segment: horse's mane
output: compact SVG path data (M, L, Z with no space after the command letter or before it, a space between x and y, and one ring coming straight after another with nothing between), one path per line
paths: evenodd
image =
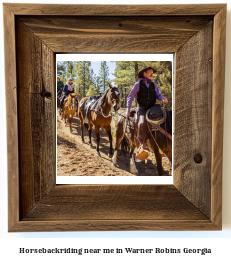
M98 104L101 108L105 102L107 94L108 94L109 88L108 88L103 95L99 98L98 103Z

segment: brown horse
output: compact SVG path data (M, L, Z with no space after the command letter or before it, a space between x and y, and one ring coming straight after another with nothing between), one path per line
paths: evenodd
M97 146L96 148L98 157L100 155L99 148L100 136L99 132L101 127L103 127L105 131L108 135L110 143L109 157L113 157L112 145L111 124L112 119L111 110L112 106L116 112L119 108L119 95L118 86L113 88L110 84L109 87L102 96L96 100L91 100L87 97L83 98L80 103L78 114L80 120L81 126L81 130L82 142L84 142L84 136L83 132L84 126L88 129L89 139L89 145L92 146L91 139L91 131L94 124L95 130ZM88 118L88 123L84 123L85 118Z
M63 107L62 113L61 115L61 119L65 118L65 127L66 125L66 118L68 118L70 129L71 134L72 132L72 124L74 115L77 110L77 105L76 98L77 94L73 93L70 93L68 96L67 101L64 102Z
M61 109L60 108L60 105L63 94L63 92L59 93L61 94L57 94L57 110Z
M157 164L157 168L159 176L163 175L162 158L163 152L168 158L171 163L172 161L172 141L171 137L172 133L172 111L167 111L166 118L165 122L160 125L162 131L152 131L150 124L148 130L150 138L146 141L150 152L154 152ZM138 146L134 136L134 128L129 128L129 131L127 132L128 125L134 126L134 118L135 113L133 112L131 116L130 120L125 118L125 113L118 116L116 123L115 135L116 139L115 148L113 159L113 166L117 166L117 154L120 144L122 145L122 150L126 153L129 148L130 165L130 169L131 173L138 175L138 171L135 164L134 155L133 157L134 149Z

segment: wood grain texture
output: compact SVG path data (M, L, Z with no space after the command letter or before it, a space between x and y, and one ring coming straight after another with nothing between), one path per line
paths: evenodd
M8 179L8 217L9 215L8 224L8 229L11 229L19 220L19 191L18 187L19 177L19 173L18 134L18 125L17 94L16 71L16 55L15 50L16 46L15 39L15 33L14 14L7 8L3 5L4 31L4 36L5 62L6 96L6 109L7 131L7 157Z
M28 214L12 231L44 231L92 231L99 230L104 231L109 230L113 231L124 230L193 230L197 229L204 230L210 230L217 229L211 221L206 217L194 206L172 185L159 185L155 186L151 185L95 185L91 186L83 185L77 186L59 185L50 191Z
M226 5L184 5L122 6L108 6L50 5L4 4L5 48L6 61L7 95L7 105L11 104L10 94L13 98L15 104L7 112L8 129L9 203L9 231L59 231L132 230L221 230L221 167L222 135L223 125L215 124L219 119L223 124L223 107L218 105L222 103L224 83L224 57L225 19ZM175 87L176 109L174 180L174 185L167 186L155 185L79 185L55 186L55 158L56 154L55 131L55 80L55 52L73 52L90 53L99 52L100 47L104 53L114 52L135 53L176 52L176 82ZM196 164L193 160L194 153L201 153L203 160L201 164ZM79 17L60 17L60 12L67 15L72 14ZM138 22L134 25L134 17ZM17 61L15 57L15 49L17 53ZM15 28L15 14L17 19ZM122 24L118 29L118 22ZM15 47L15 33L17 38Z
M23 220L24 221L30 221L37 220L41 221L62 220L144 220L168 220L172 219L189 220L206 220L209 218L206 217L196 208L172 185L139 185L135 186L129 185L99 185L89 186L85 185L79 186L58 185L43 198ZM57 213L59 214L54 216L53 213Z
M9 232L38 232L49 231L53 232L60 231L66 232L67 231L129 231L178 231L196 231L200 230L204 231L219 230L211 221L207 220L157 220L107 220L82 220L78 221L72 220L65 221L22 221L16 224Z
M225 58L226 22L226 16L227 10L226 6L214 17L214 22L213 53L213 77L212 118L213 127L212 136L212 155L211 176L211 180L212 192L211 197L212 201L211 208L211 219L217 226L222 227L222 181L223 139L224 112L224 100L225 78Z
M54 68L53 64L54 56L53 52L46 46L22 23L16 20L17 42L17 56L18 88L19 131L20 153L20 218L26 215L43 196L47 194L49 190L55 186L55 158L56 153L55 124L55 112L54 107L55 99L53 94L55 85L53 80Z
M176 5L178 4L172 5L73 5L65 5L43 4L25 4L5 3L4 5L8 7L16 15L69 15L71 14L81 16L140 16L142 13L146 16L176 16L185 15L190 16L195 15L199 15L203 16L208 15L214 15L218 13L222 8L225 4L206 4Z
M200 17L190 17L185 16L181 17L135 17L76 17L72 16L68 17L24 17L19 18L38 38L52 50L56 52L61 52L65 49L66 52L79 52L102 53L133 53L174 52L184 43L205 26L208 22L212 20L212 16Z
M211 218L211 211L210 207L211 199L211 150L212 128L211 116L212 106L212 66L213 48L212 44L213 30L213 23L211 22L201 30L176 52L176 67L175 90L175 129L174 152L174 184L192 203L208 217ZM202 162L199 164L194 161L194 156L199 153L202 157Z

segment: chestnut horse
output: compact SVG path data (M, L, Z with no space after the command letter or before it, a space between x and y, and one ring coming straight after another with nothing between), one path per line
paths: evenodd
M109 87L104 93L101 97L96 100L91 101L88 97L81 99L79 107L78 115L80 120L81 126L81 132L82 142L84 142L84 136L83 132L84 126L88 129L89 139L89 145L92 146L91 139L91 133L93 125L95 126L95 130L97 146L96 147L97 155L100 156L99 148L100 136L99 132L101 127L103 127L109 138L110 144L110 148L108 156L111 157L113 156L112 143L111 124L112 119L111 110L112 106L116 112L119 108L119 92L118 90L119 86L113 88L110 84ZM85 118L88 118L88 123L84 123Z
M168 158L171 163L172 161L172 141L171 137L172 133L172 111L166 110L166 118L165 122L160 125L162 132L157 130L158 131L152 131L151 127L148 122L148 126L147 131L151 139L147 139L147 144L150 152L154 152L157 164L157 170L160 177L163 173L162 160L162 153L164 153ZM131 120L126 118L124 113L118 116L116 123L115 136L116 137L115 148L113 159L113 166L117 166L117 154L120 144L122 145L121 148L122 152L126 154L127 150L129 150L130 164L130 169L131 173L138 175L138 171L136 167L133 153L137 145L136 141L134 137L134 128L130 128L129 132L126 131L127 125L131 125L135 124L134 121L134 116L135 112L131 113Z
M66 118L68 118L70 129L71 134L72 132L72 124L74 115L77 110L77 105L76 98L77 94L75 93L70 93L68 96L67 101L64 102L63 107L62 113L61 115L61 119L65 118L65 127L66 125Z

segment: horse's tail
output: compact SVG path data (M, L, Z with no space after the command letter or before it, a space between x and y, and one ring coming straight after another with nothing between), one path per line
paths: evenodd
M130 142L126 136L127 135L124 135L121 141L120 146L120 156L121 154L125 156L129 154L130 146Z

